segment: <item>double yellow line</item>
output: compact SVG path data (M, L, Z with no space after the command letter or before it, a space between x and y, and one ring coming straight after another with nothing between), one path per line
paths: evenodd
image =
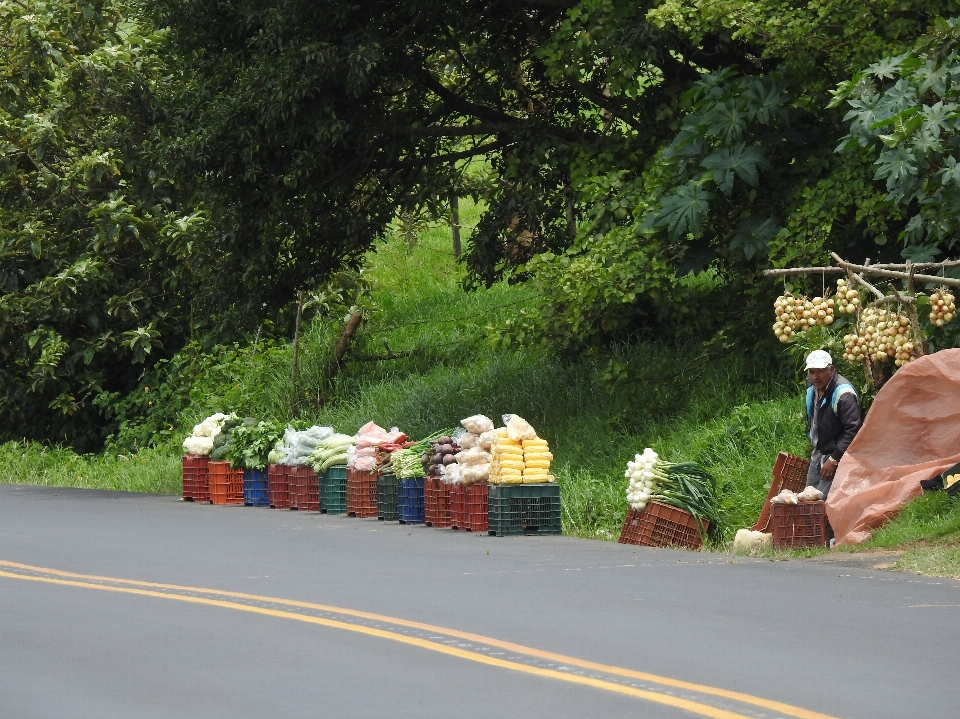
M836 719L829 716L783 703L747 694L593 662L494 639L489 637L402 619L344 608L251 594L75 573L0 560L0 566L19 571L0 571L0 577L35 582L152 597L218 607L329 627L394 641L466 660L528 674L613 692L685 710L712 719L750 719L744 715L695 701L614 682L515 662L391 631L289 611L271 609L230 600L245 600L336 614L434 633L574 667L756 706L799 719Z

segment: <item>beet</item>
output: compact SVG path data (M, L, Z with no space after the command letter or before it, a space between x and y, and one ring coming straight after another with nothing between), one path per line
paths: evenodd
M443 456L443 464L448 465L452 464L456 462L456 457L452 454L448 454Z
M439 452L432 456L431 462L434 464L441 464L443 461L443 456L445 456L441 453Z
M448 455L453 453L454 449L453 445L449 443L444 443L446 444L441 445L440 450L443 454Z
M445 436L438 438L437 443L441 445L446 444L452 444L453 441L451 437Z

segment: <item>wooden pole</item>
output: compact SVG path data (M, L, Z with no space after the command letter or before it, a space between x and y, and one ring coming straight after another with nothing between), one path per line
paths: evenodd
M459 206L459 201L456 184L456 170L455 163L450 162L451 178L450 202L451 214L451 221L453 252L453 256L456 260L460 257L462 249L461 244Z
M292 419L297 393L297 389L296 385L297 379L298 350L300 327L303 305L303 294L301 290L298 294L297 312L295 322L295 331L293 347L290 384L291 384L289 408L288 414Z

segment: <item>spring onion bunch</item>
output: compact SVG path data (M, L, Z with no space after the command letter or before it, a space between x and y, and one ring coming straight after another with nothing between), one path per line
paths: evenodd
M708 533L715 538L722 534L721 520L718 509L715 478L694 462L670 463L662 461L653 449L648 448L629 462L625 476L630 479L626 497L632 509L643 510L649 501L655 501L685 510L701 521L709 521Z

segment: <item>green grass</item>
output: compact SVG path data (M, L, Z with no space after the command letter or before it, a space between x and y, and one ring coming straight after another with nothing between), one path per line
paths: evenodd
M37 443L8 442L0 446L0 482L46 486L70 487L164 494L180 494L181 465L179 456L169 448L146 449L134 455L79 455L68 449L47 447Z

